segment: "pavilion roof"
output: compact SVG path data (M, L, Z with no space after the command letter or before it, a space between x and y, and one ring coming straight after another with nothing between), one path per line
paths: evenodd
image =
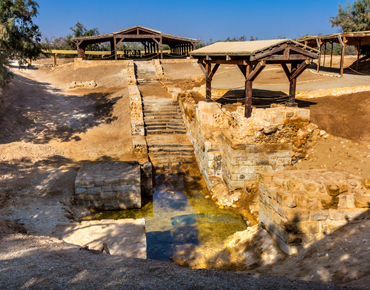
M311 58L317 58L318 50L312 48L290 39L277 39L273 40L248 41L242 42L217 42L208 46L195 50L189 53L193 57L197 58L208 57L247 57L247 59L254 60L270 55L279 54L283 53L283 49L289 46L291 50L292 49L297 50L297 53L305 54Z
M149 38L147 36L151 35L154 37L162 36L164 42L184 42L197 43L201 40L179 36L169 34L156 30L148 28L141 26L132 27L116 31L111 33L92 36L76 37L71 39L74 41L103 41L108 41L116 36L127 34L137 35L136 39L140 39L142 34L143 39ZM137 34L138 30L141 34Z

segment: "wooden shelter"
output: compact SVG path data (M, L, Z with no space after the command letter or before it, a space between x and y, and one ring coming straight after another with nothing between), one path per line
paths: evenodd
M343 76L344 65L345 47L347 45L353 45L357 46L357 60L356 69L358 72L359 65L360 45L370 45L370 31L364 31L362 32L339 33L328 35L311 36L298 39L298 41L306 46L318 48L319 52L319 56L317 70L319 73L321 63L322 47L325 46L324 53L324 66L325 64L326 50L327 44L331 45L330 62L330 67L332 67L332 63L333 49L334 43L340 43L341 47L340 75Z
M289 104L295 104L296 85L297 79L311 63L313 59L317 59L319 53L317 50L288 39L281 39L277 40L252 41L242 42L218 42L206 47L201 48L190 53L191 57L196 58L206 78L206 101L212 101L211 96L211 85L212 79L220 64L236 64L245 77L245 115L248 119L251 115L252 95L252 84L256 77L260 74L267 64L280 64L282 67L290 83L289 98ZM287 67L290 63L290 69Z
M190 51L194 50L196 45L201 40L167 34L151 29L140 26L133 27L117 31L112 33L93 36L80 37L72 38L72 39L77 45L77 53L79 58L86 59L85 52L87 45L108 42L110 42L111 48L111 55L117 61L117 46L122 42L138 42L143 44L146 54L157 54L157 57L163 59L163 45L167 44L170 47L171 53L182 55L187 55Z

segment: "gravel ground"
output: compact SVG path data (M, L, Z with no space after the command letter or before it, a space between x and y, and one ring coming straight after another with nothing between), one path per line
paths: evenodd
M316 283L299 280L295 280L280 276L243 274L210 270L193 270L170 263L151 260L129 259L88 251L53 238L18 234L9 234L4 236L1 243L2 247L0 254L0 289L100 289L104 288L113 289L344 289L337 286Z

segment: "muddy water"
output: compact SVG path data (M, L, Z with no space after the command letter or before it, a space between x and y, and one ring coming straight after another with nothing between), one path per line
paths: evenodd
M148 258L157 260L168 261L175 251L178 245L189 244L211 246L213 247L222 244L225 239L232 234L238 231L243 231L247 227L240 214L231 209L221 209L211 200L205 198L208 193L204 182L200 176L190 176L182 174L160 174L156 176L156 180L153 197L149 200L144 200L142 209L118 211L102 212L95 214L94 219L104 219L145 218L146 222L147 246L147 250Z

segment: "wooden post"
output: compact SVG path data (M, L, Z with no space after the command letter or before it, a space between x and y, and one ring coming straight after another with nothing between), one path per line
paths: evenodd
M206 79L206 100L207 102L211 102L212 100L211 89L211 85L212 79L210 78L211 70L211 64L210 62L206 62L206 74L207 72Z
M113 59L112 58L115 54L115 41L113 40L110 41L111 52L111 54L110 52L111 58L109 59Z
M330 64L330 68L332 68L332 64L333 50L334 41L332 41L331 44L332 48L331 46L331 57Z
M340 73L341 77L343 77L344 65L345 48L346 39L347 38L343 37L343 40L341 36L338 36L338 38L342 47L341 57L340 68Z
M252 102L252 88L253 90L252 83L254 83L250 80L248 80L248 76L251 74L252 70L252 68L250 64L249 66L248 64L246 73L245 90L245 116L246 118L250 118L252 109L251 110Z
M358 47L357 56L356 71L359 71L359 64L360 50L361 42L361 38L359 38L358 41Z
M316 39L317 44L319 52L317 67L317 73L319 73L321 60L321 41L318 39Z
M326 54L327 42L325 42L325 44L324 48L325 46L324 50L324 54L323 67L325 67Z
M57 55L55 52L54 57L54 67L58 66L57 65Z
M289 103L295 103L296 88L297 78L292 78L294 79L290 79L289 96ZM291 66L291 76L297 69L297 63L292 63Z
M83 45L81 40L78 44L77 42L77 52L78 58L82 58L84 60L86 59L85 48L86 50L86 45Z
M114 59L117 60L117 42L115 37L113 41L114 41Z
M161 35L160 42L160 54L162 60L163 58L163 46L162 37Z

